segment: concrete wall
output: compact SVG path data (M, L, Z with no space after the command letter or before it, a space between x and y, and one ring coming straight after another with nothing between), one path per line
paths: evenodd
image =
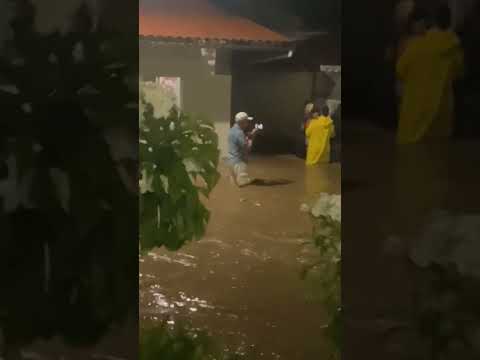
M181 96L182 110L189 114L203 116L215 122L215 126L219 136L221 155L226 155L227 145L227 138L231 114L231 77L227 75L216 75L212 74L213 69L201 55L201 48L194 46L172 45L154 45L149 42L140 41L140 75L144 80L153 79L157 76L165 76L180 77L182 82Z
M259 152L290 153L294 148L296 139L303 116L304 102L311 97L312 87L312 73L260 72L253 72L243 71L233 74L232 95L232 112L245 111L249 113L265 125L264 133L258 138L255 150Z
M301 136L300 125L302 121L305 101L311 99L314 76L311 72L285 72L251 71L245 70L233 73L232 92L232 112L245 111L253 115L256 119L264 124L265 128L262 135L258 138L255 150L264 153L294 153L299 136ZM316 84L315 95L322 98L341 100L341 74L329 74L317 73L316 78Z

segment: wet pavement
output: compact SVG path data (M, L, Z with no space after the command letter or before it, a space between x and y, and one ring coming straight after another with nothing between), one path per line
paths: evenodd
M155 250L140 259L140 315L144 327L167 319L172 326L177 323L185 323L194 328L207 330L231 353L251 353L255 359L278 359L297 360L318 359L327 353L321 335L325 320L324 310L318 301L309 301L307 284L300 276L302 267L312 255L312 250L301 245L311 232L310 218L300 211L300 206L306 199L306 184L304 161L288 156L252 159L249 170L252 177L284 185L264 186L251 186L239 190L230 183L225 167L221 168L222 178L207 203L212 215L205 238L189 244L176 254L163 249ZM340 193L340 166L332 165L322 170L318 191Z

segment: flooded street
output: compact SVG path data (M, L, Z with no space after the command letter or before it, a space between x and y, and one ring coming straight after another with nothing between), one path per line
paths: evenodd
M422 359L431 358L425 353L426 341L421 339L416 328L416 307L418 303L418 291L422 288L418 270L409 259L407 251L416 242L431 218L433 212L444 209L461 214L480 214L480 203L477 189L480 177L478 144L466 141L454 141L431 145L395 146L393 133L369 127L362 129L345 127L343 160L347 165L342 173L343 190L342 205L343 230L342 237L342 290L345 325L345 339L342 357L357 359Z
M231 353L251 353L255 359L316 359L326 352L321 335L324 316L322 306L317 302L308 300L307 284L300 276L302 268L312 254L302 244L312 231L309 217L300 211L300 206L305 199L305 169L303 161L292 157L278 157L253 159L249 169L252 177L285 184L272 186L255 186L239 189L231 184L225 168L221 168L222 178L208 201L208 207L211 211L211 218L205 238L189 244L175 254L162 249L151 252L140 259L140 314L144 327L168 318L169 324L186 323L192 327L209 331ZM340 193L340 166L332 165L322 173L321 191Z

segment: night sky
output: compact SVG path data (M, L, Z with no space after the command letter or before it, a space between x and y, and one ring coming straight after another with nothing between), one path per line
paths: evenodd
M341 20L341 0L325 0L321 1L317 0L212 0L215 4L236 14L248 17L262 24L273 28L280 31L292 27L290 17L295 16L299 18L303 24L304 29L309 31L318 30L333 31L340 28Z

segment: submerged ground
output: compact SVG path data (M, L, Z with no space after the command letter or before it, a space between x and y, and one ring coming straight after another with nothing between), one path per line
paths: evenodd
M140 260L140 313L144 326L160 321L167 316L171 324L185 322L195 328L205 329L223 344L228 352L253 352L256 359L318 359L325 353L325 345L322 341L321 332L325 322L322 306L317 301L309 300L309 285L300 276L302 267L311 255L311 250L301 245L312 231L309 217L300 211L300 207L305 198L305 167L303 161L289 156L279 156L253 159L250 165L250 175L275 184L238 189L230 183L225 167L221 168L222 178L208 201L212 216L205 239L189 244L176 254L163 249L152 252ZM319 174L324 179L320 185L321 191L340 193L340 167L333 164Z
M269 180L291 180L290 184L268 187L257 186L238 190L224 176L208 203L213 215L205 239L190 244L175 255L163 250L156 251L140 260L141 315L146 325L166 315L174 322L189 321L193 327L205 328L217 335L233 351L243 346L258 349L258 358L297 360L322 358L325 349L320 334L325 313L319 304L307 301L308 287L299 277L299 271L310 252L301 250L300 242L310 231L309 219L299 211L305 192L305 169L301 161L290 157L256 158L252 164L252 175ZM478 185L480 181L480 154L477 143L460 141L436 146L399 149L393 145L392 135L375 129L344 129L342 161L348 165L342 170L342 215L344 226L342 232L342 276L345 331L343 359L427 359L410 324L414 315L415 271L405 254L408 243L413 242L433 209L445 208L455 212L480 213ZM111 335L93 352L133 360L138 349L127 349L136 330ZM324 191L337 193L340 189L340 167L334 167L319 177ZM391 235L401 235L402 242L390 242ZM79 355L76 359L91 359L91 350L88 356Z
M272 359L301 360L320 359L328 351L321 335L326 319L324 311L318 299L312 298L316 289L307 281L301 279L301 270L316 251L301 245L311 233L311 223L308 215L300 211L301 204L307 199L306 186L315 183L315 190L340 194L340 165L328 166L317 172L306 175L304 162L292 156L276 156L252 159L250 170L252 176L264 180L265 184L239 189L231 184L225 167L221 166L222 177L207 203L212 215L206 235L202 240L189 244L174 254L162 248L140 258L140 327L158 324L166 318L170 324L186 323L191 327L209 331L227 353L248 352L253 359ZM46 359L51 360L138 360L138 333L136 316L132 320L124 329L112 329L111 333L93 349L71 349L62 345L61 341L35 344L32 350L24 351L25 359L36 360Z

